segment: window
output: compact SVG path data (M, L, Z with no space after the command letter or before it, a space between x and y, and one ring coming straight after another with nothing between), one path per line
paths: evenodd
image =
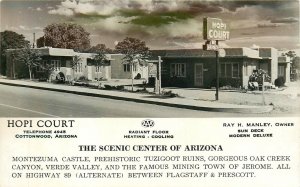
M278 66L278 77L284 77L285 73L285 67L283 66Z
M232 64L232 77L234 78L238 78L239 76L239 64L235 63L236 64Z
M133 66L133 71L136 72L137 70L137 64L123 64L124 73L125 72L131 72L131 66Z
M78 63L76 67L75 65L75 72L82 72L82 63Z
M137 65L135 63L133 66L133 71L136 72L137 70Z
M96 72L100 72L101 70L101 66L96 66Z
M219 67L220 68L219 71L220 77L227 78L238 78L239 76L239 64L237 63L221 63Z
M225 64L220 64L220 76L222 77L226 77L226 70L225 72L226 67L225 69Z
M82 72L83 68L82 67L82 63L79 63L79 72Z
M132 65L128 64L123 64L124 72L130 72L131 68L129 67Z
M61 64L60 60L51 60L51 64L54 70L55 71L59 71L61 66Z
M225 75L227 75L225 76L231 78L232 76L232 64L230 63L226 63L226 69L225 67L226 73Z
M185 77L186 75L186 64L184 63L173 63L175 64L171 64L171 77Z

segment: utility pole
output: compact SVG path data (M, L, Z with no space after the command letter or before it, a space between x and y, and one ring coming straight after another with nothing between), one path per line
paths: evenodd
M134 89L133 88L133 84L134 80L133 82L134 77L133 73L134 75L133 69L134 65L132 61L130 65L131 71L131 78L132 80L131 85L131 89L132 93Z
M262 104L265 105L265 101L264 88L265 75L266 74L262 73Z
M35 33L33 33L33 41L32 48L35 48L35 44L36 40L35 37Z
M161 56L158 56L158 80L159 78L158 83L158 90L160 96L161 93Z
M216 50L216 89L215 98L218 102L219 98L219 52L220 51ZM218 47L218 40L216 40L216 44Z

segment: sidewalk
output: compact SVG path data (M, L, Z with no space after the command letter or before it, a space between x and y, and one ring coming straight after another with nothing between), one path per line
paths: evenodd
M187 98L196 99L202 99L211 101L215 100L215 89L211 89L191 88L182 88L168 87L163 89L168 90L170 90L175 93L179 94L179 95ZM264 93L266 96L273 95L284 95L291 98L300 97L300 82L289 82L286 87L275 89L277 90L270 89L265 91ZM224 102L224 97L228 97L229 96L228 92L232 95L262 95L262 91L252 91L242 92L238 90L224 90L220 89L219 92L220 97L219 97L221 101L223 100Z
M97 97L107 98L120 100L131 101L141 103L153 104L165 106L181 108L197 110L208 111L220 112L243 113L264 113L272 111L273 107L272 105L266 106L242 105L235 104L223 103L215 101L211 101L195 100L191 98L184 98L178 97L172 98L155 95L147 94L143 94L120 91L113 91L97 89L75 86L70 86L62 84L54 84L43 82L35 82L23 80L16 80L0 79L0 84L32 88L53 91L75 94L88 96Z
M240 105L252 105L261 106L263 102L267 105L273 105L273 109L272 114L299 114L300 110L300 81L296 82L292 82L288 84L284 87L274 90L275 89L265 91L263 95L261 91L253 91L231 90L219 90L219 103L224 103ZM206 101L215 102L215 89L187 88L164 88L165 90L169 90L182 96L186 98L186 99L190 99L200 101Z

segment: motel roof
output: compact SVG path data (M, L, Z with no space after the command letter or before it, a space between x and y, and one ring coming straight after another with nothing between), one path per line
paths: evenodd
M44 47L40 48L33 48L30 50L35 50L39 52L41 56L59 56L68 57L72 57L76 55L86 58L93 58L96 53L82 53L76 52L72 49L58 48L47 47ZM114 60L111 57L113 56L110 54L106 54L108 60ZM17 51L22 49L7 49L8 52L13 51Z
M45 47L41 48L33 48L30 50L34 50L40 53L40 55L46 56L50 55L48 56L67 56L71 57L75 55L75 53L73 49L54 48L50 47ZM7 49L7 52L18 51L22 49L20 49Z
M72 56L76 55L73 49L69 49L57 48L45 47L47 48L39 48L33 49L38 51L42 54L40 55L58 56L65 56L74 57Z
M215 57L215 55L216 55L214 51L206 51L202 49L176 49L174 50L153 50L151 51L153 59L154 57L161 56L167 58L181 58L200 57ZM257 50L244 47L240 48L224 48L226 55L225 57L235 57L239 58L243 57L252 58L260 58L258 50Z

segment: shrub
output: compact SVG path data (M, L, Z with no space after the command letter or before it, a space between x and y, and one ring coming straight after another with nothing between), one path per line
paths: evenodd
M149 93L149 91L145 89L137 89L136 92L141 93Z
M108 90L112 90L114 88L110 85L105 84L104 87L104 89Z
M93 80L100 81L107 81L107 79L102 77L98 78L96 78Z
M149 77L148 82L148 86L150 87L154 87L155 85L156 78L154 77Z
M88 80L87 77L83 76L80 76L78 79L78 81L87 81Z
M268 75L267 74L264 70L260 69L258 70L254 70L252 74L249 77L249 82L259 82L257 83L262 84L263 79L263 75L265 76L264 81L265 82L271 82L271 77Z
M219 87L221 87L225 86L225 85L226 82L224 78L219 78ZM216 79L213 79L210 84L210 87L216 87Z
M141 79L141 74L139 73L133 78L136 79Z
M113 86L105 84L104 87L105 90L124 90L124 86L123 85Z
M284 86L285 82L284 77L278 77L275 81L275 86L281 87Z
M37 80L40 82L47 82L47 78L45 77L41 77Z
M171 77L173 78L169 79L169 86L176 87L188 87L188 83L186 79L179 77Z
M170 90L171 91L167 91L163 90L162 93L163 96L172 97L173 98L174 97L178 97L179 95L175 93L174 93Z
M74 82L74 86L86 86L86 83L84 82Z
M61 84L65 82L65 75L61 72L60 72L56 75L55 79L55 81L57 84Z
M239 78L219 78L219 85L220 89L222 87L229 87L230 89L233 88L239 88L241 85L241 79ZM212 87L216 87L216 79L213 79L210 84L210 88Z
M148 85L148 82L147 81L143 81L143 88L145 91ZM161 86L161 85L160 84L160 86Z
M89 84L89 83L85 86L96 89L98 88L98 85L93 84Z
M124 90L124 86L123 85L119 85L115 87L117 88L115 89L120 90Z

